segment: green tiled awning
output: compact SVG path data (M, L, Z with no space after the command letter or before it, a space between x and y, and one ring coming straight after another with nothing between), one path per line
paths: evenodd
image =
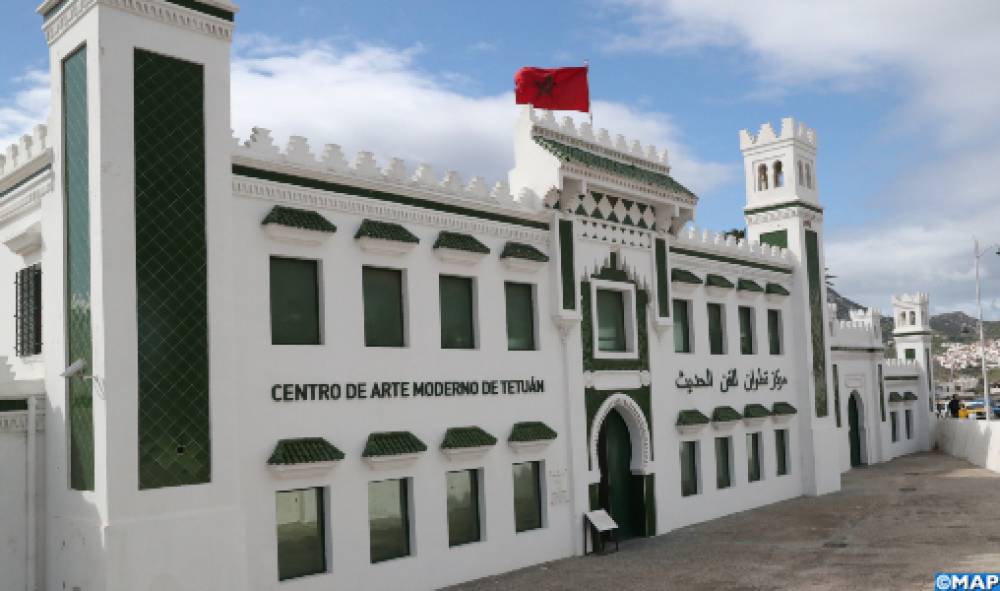
M892 392L889 396L889 402L902 402L904 399L900 394L896 392Z
M471 235L445 231L441 231L432 248L444 248L482 254L489 254L490 250L487 246Z
M765 289L765 293L770 294L786 296L790 295L787 289L782 286L778 284L768 282Z
M906 392L903 397L904 400L909 401L914 401L919 400L917 396L911 392Z
M394 431L392 432L376 432L369 435L363 452L362 457L379 457L419 453L427 450L427 446L422 441L409 431Z
M771 412L766 407L761 404L747 404L744 409L744 418L765 418L771 416Z
M473 426L467 427L454 427L447 430L441 446L444 449L456 449L477 447L492 446L497 443L498 439L479 427Z
M734 288L734 284L724 277L717 274L707 274L705 284L708 286L730 289Z
M556 432L543 422L536 421L534 422L521 422L514 424L508 440L510 442L527 442L549 440L555 439L558 436Z
M758 292L763 292L764 288L754 281L746 279L738 279L737 286L737 290L741 291Z
M268 225L272 224L307 230L332 233L336 231L336 226L330 222L323 216L317 212L281 206L274 206L263 220L261 225Z
M712 422L727 422L738 421L743 418L741 414L730 406L719 406L714 409L712 415Z
M777 416L788 415L792 415L797 414L797 410L794 406L789 403L785 402L775 402L772 407L772 413Z
M709 423L711 419L695 408L690 410L683 410L679 412L676 424L678 426L683 426L704 425Z
M567 145L547 138L535 136L534 141L561 161L578 162L589 167L599 169L606 172L663 188L686 196L695 197L695 194L666 174L645 169L595 154L584 149Z
M676 282L694 284L702 284L702 280L692 272L678 268L673 268L671 272L671 281Z
M514 258L538 262L549 262L549 257L533 246L527 244L515 242L507 242L504 247L500 256L501 259L508 258Z
M393 223L376 221L365 219L362 223L355 235L355 239L368 238L401 242L410 243L418 243L419 239L411 232L401 225Z
M345 456L340 450L325 439L320 437L282 439L276 445L268 461L268 465L283 466L324 462L330 462L342 460Z

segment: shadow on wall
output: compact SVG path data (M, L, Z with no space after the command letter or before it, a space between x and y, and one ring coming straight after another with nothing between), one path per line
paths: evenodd
M937 443L938 449L952 456L964 459L976 465L1000 474L1000 422L965 419L937 418Z

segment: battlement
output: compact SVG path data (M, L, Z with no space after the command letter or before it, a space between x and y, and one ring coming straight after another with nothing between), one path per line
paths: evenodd
M688 248L728 257L743 259L757 263L786 267L792 267L795 263L788 250L766 244L738 239L731 235L727 236L722 233L701 229L691 225L678 233L675 245L682 248Z
M921 368L917 360L897 359L884 359L884 367L886 374L908 374L920 372Z
M0 153L0 183L26 168L38 158L46 154L49 148L46 125L40 124L35 127L32 134L22 136L17 144L10 145Z
M892 301L893 305L901 307L924 306L929 305L929 294L921 292L917 292L912 294L902 294L897 296L893 296Z
M779 141L796 139L815 148L819 145L816 131L791 117L786 117L781 120L781 132L776 134L770 122L762 124L757 135L752 135L748 130L744 129L739 132L741 150L764 146Z
M292 135L283 151L275 144L269 129L254 126L249 138L242 143L234 137L233 158L268 163L318 173L348 177L362 181L377 181L410 191L432 192L469 201L532 213L542 210L542 200L529 189L522 190L517 196L512 195L506 181L499 181L490 186L483 177L474 176L467 184L457 171L448 171L439 178L429 164L419 164L412 171L407 163L399 158L391 158L385 167L381 167L371 151L359 151L352 162L348 162L340 146L336 144L326 144L319 155L315 154L306 138Z
M875 308L867 308L865 309L853 309L849 311L850 320L853 321L867 322L871 324L878 325L882 317L881 309Z
M882 348L881 313L877 308L850 310L850 319L846 320L836 319L836 304L829 304L831 323L830 321L831 342L832 346L849 348L856 347L862 347L868 349Z

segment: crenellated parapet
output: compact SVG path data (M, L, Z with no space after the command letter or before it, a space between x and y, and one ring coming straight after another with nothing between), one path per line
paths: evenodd
M907 376L921 373L922 369L920 364L917 360L911 359L885 359L883 363L886 377L891 377L903 375Z
M787 249L757 242L751 242L718 232L715 232L689 225L678 233L672 247L697 251L722 257L736 259L758 264L790 269L795 266L796 262Z
M751 134L748 130L744 129L739 132L741 150L768 145L783 140L796 139L815 148L818 144L818 138L815 130L798 121L791 117L781 119L780 133L776 133L770 122L762 124L757 134Z
M836 305L830 303L830 334L832 347L850 350L864 349L870 352L879 352L883 350L881 323L881 311L875 308L850 310L848 320L836 319Z
M21 137L18 143L7 146L0 155L0 188L20 182L25 177L35 172L51 159L51 150L48 142L47 125L40 124L35 127L32 134L27 134Z

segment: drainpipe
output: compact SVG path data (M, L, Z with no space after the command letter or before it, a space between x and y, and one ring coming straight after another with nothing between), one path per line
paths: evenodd
M36 421L37 397L33 395L28 397L26 446L27 462L27 481L26 486L27 496L26 503L27 507L26 558L27 562L26 585L27 591L36 591L36 462L37 458L36 445Z

